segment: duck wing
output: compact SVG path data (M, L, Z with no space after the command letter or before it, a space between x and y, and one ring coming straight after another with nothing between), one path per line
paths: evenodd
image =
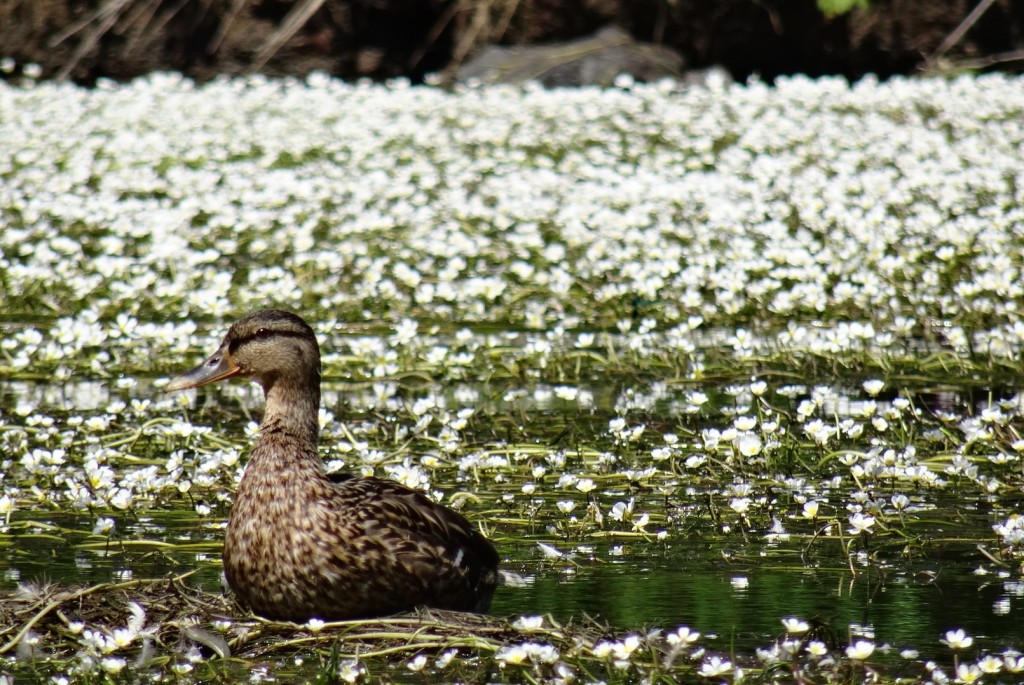
M429 499L424 495L392 481L374 478L353 478L332 484L338 500L345 502L336 523L345 532L337 538L345 540L333 557L340 571L358 572L367 581L360 589L367 594L366 601L373 614L392 613L422 607L481 612L488 610L498 578L498 555L492 544L460 514Z

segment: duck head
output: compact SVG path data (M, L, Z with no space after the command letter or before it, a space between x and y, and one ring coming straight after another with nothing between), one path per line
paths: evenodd
M319 389L320 375L320 358L318 345L314 331L302 318L289 312L278 310L262 310L243 317L231 326L216 352L195 368L171 380L165 388L168 392L203 386L236 376L249 376L261 383L267 395L276 387Z

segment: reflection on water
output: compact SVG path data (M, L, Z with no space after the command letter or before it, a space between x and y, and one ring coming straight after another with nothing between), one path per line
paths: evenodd
M795 615L822 625L833 634L836 646L849 644L848 626L896 649L915 647L923 658L947 659L948 651L938 640L948 629L963 628L975 638L978 649L1024 648L1019 622L1024 584L1009 577L979 578L968 557L913 561L891 571L863 570L854 578L842 557L810 568L794 562L792 555L763 556L758 563L723 559L722 549L708 541L681 541L652 548L608 545L595 550L594 557L552 562L541 557L533 543L503 543L504 566L528 579L526 587L499 587L490 613L500 616L550 614L560 623L588 617L618 630L670 629L683 624L717 639L720 648L752 649L765 644L765 637L783 634L780 618ZM64 518L56 529L31 528L13 536L12 544L0 549L0 564L6 569L0 588L9 589L20 583L44 580L66 584L92 584L194 571L189 581L213 593L221 590L220 537L183 516L166 515L136 525L136 542L124 544L89 535L87 520ZM173 551L158 544L157 534L177 543ZM796 552L775 546L773 551Z
M976 638L977 648L1024 647L1024 637L1020 632L1021 590L1017 581L994 579L980 584L967 561L900 569L899 573L885 578L866 572L854 579L839 559L833 568L804 569L771 564L743 567L723 564L712 551L676 549L671 557L627 561L621 564L588 566L569 577L545 571L528 588L502 588L495 597L494 614L550 614L562 622L584 614L619 629L666 628L683 625L717 637L721 646L736 645L741 651L764 645L766 636L784 634L780 617L795 615L832 628L837 645L849 644L848 626L855 626L896 649L914 647L925 658L947 659L948 651L938 640L949 629L961 627Z
M975 638L976 649L1024 648L1019 623L1024 584L990 563L985 576L975 541L992 538L992 502L979 495L965 501L956 490L926 489L904 483L890 493L887 480L870 497L895 520L907 517L910 542L898 536L850 546L835 533L820 537L820 520L809 524L799 505L811 498L825 502L833 521L846 521L854 488L849 479L768 473L755 477L761 490L751 495L745 480L700 480L686 460L659 461L660 477L645 483L639 468L585 490L572 481L556 486L570 451L564 444L588 441L589 457L568 466L596 479L608 475L621 443L607 443L609 418L634 411L650 432L691 433L695 443L712 417L745 413L756 401L745 386L695 386L636 382L576 385L569 392L557 385L395 383L346 385L336 381L325 383L324 406L342 415L376 411L383 415L427 397L441 407L475 406L481 417L479 425L465 428L468 455L479 445L498 445L494 458L518 460L505 471L483 471L472 490L482 501L471 514L492 525L506 567L531 581L523 588L500 587L492 609L496 615L552 614L558 622L590 617L621 631L682 625L716 637L719 650L759 648L783 632L781 617L797 616L832 629L837 649L862 636L894 648L913 647L925 659L948 660L950 651L938 641L945 631L960 627ZM209 591L220 591L225 501L207 497L202 519L190 507L199 504L182 497L142 512L104 511L91 516L54 512L40 499L39 509L15 508L7 534L0 539L0 590L39 580L86 585L194 571L189 580ZM14 382L0 384L0 401L21 417L40 410L51 416L73 410L78 416L126 410L122 403L152 397L161 417L177 410L151 380L127 386L92 381L45 384ZM204 394L193 414L212 424L209 405L233 420L224 433L242 435L242 425L262 407L261 392L253 383L218 387L219 403ZM991 390L929 388L899 391L928 412L969 414L990 405ZM866 398L856 387L831 393L821 408L828 417L859 417L897 400L895 395ZM613 505L626 503L653 518L640 535L627 518L614 525L573 528L567 512L583 520L594 506L611 518ZM813 389L796 384L775 388L775 406L792 414ZM522 446L544 445L538 458L502 445L512 423ZM535 542L552 543L579 556L552 560L540 551ZM741 513L749 506L763 506L761 520L761 531ZM646 467L659 458L650 449L636 452L637 463ZM102 516L115 519L113 536L95 530ZM162 447L138 462L163 463L168 451ZM910 495L896 512L888 498L903 491ZM67 430L69 450L83 434ZM342 441L327 431L326 450ZM139 417L125 416L124 426L137 426ZM85 434L85 444L99 444L100 438ZM604 532L626 536L610 543ZM576 506L557 514L556 503ZM36 434L27 432L23 451Z
M75 515L56 515L45 518L12 517L9 545L0 548L0 567L4 568L0 589L12 589L21 583L52 582L64 585L83 585L130 580L134 578L152 578L196 571L192 578L204 587L214 590L219 587L221 534L198 522L191 512L156 512L156 516L147 516L130 523L122 519L117 524L118 531L111 536L93 533L94 523L90 517Z

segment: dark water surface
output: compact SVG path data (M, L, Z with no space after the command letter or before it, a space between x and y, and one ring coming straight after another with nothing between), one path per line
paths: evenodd
M905 647L918 650L921 658L948 659L949 650L938 641L947 630L961 628L974 637L977 649L1024 648L1021 622L1024 587L1018 580L976 572L969 553L940 560L917 559L891 569L860 569L854 577L842 556L801 565L798 545L775 545L754 558L724 558L725 547L710 541L682 540L653 543L597 545L592 556L578 555L569 560L546 560L536 545L522 540L500 544L504 567L524 577L525 587L499 587L490 613L499 616L549 614L558 622L592 619L618 631L664 629L685 625L703 633L717 649L751 650L784 633L780 618L795 615L819 627L817 635L839 649L858 636L871 636L880 645L891 645L893 655ZM5 569L0 588L11 589L22 582L47 581L65 584L88 584L146 578L193 571L189 581L212 593L221 590L220 534L188 516L163 513L135 525L150 540L118 541L90 535L86 518L65 516L30 522L13 518L10 544L0 548L0 565ZM167 546L149 534L162 530Z

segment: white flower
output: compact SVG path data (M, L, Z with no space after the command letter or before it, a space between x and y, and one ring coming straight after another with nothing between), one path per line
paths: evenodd
M568 500L564 501L557 501L556 505L560 512L564 514L568 514L574 510L576 506L576 502Z
M744 415L736 418L733 423L733 426L737 431L744 432L752 431L757 425L757 421L754 417Z
M558 650L551 645L529 642L516 645L506 646L496 653L495 658L504 665L509 664L516 665L521 664L529 660L535 663L551 664L557 661L559 657Z
M616 521L629 521L632 517L634 503L634 499L631 498L628 503L625 503L620 501L615 503L609 512L609 517Z
M1015 673L1019 673L1024 672L1024 655L1017 653L1008 652L1003 654L1003 661L1004 667L1008 672Z
M870 396L874 397L878 395L884 387L885 383L881 380L873 379L864 381L862 385L864 389Z
M796 617L789 617L781 619L786 632L792 635L800 635L807 632L810 628L809 624L805 621Z
M798 404L797 409L798 417L802 420L808 418L817 411L818 406L813 400L803 400Z
M852 660L862 661L868 659L873 653L875 649L875 643L865 640L859 640L846 648L846 656Z
M804 425L804 431L809 436L819 445L826 446L831 439L837 434L838 430L835 426L829 425L825 423L820 419L816 419Z
M708 402L708 397L704 392L698 391L692 391L687 393L686 400L689 405L694 407L698 407Z
M588 478L582 478L577 481L575 485L578 490L583 493L588 493L594 490L596 486L592 480Z
M871 533L871 529L875 522L875 517L858 512L851 515L848 520L851 526L847 531L851 534Z
M828 649L824 642L813 640L806 644L806 650L812 657L819 658L827 654L828 653Z
M791 657L796 656L799 652L802 646L802 642L800 639L790 638L792 639L787 639L781 642L779 646L781 651L786 653Z
M101 668L106 672L112 674L116 674L123 670L127 662L124 658L118 657L104 657L100 662Z
M593 333L580 333L577 338L576 346L582 348L587 348L593 345L596 337Z
M611 648L612 655L616 660L625 661L629 661L633 653L640 645L640 637L637 635L629 635L623 641L612 643Z
M961 663L956 668L956 682L968 684L973 683L980 682L984 672L975 664Z
M961 650L970 647L973 643L973 638L967 635L963 629L948 630L941 641L944 644L955 650Z
M523 632L529 632L538 630L543 627L544 617L539 615L537 616L521 616L512 623L513 627Z
M116 648L122 648L131 644L134 640L137 634L131 630L118 628L114 630L112 636L112 640Z
M106 535L113 531L115 526L115 523L113 519L106 517L100 517L93 528L92 533L95 535Z
M395 333L392 337L392 341L397 345L404 345L416 337L418 329L418 321L410 319L406 319L401 321L395 329Z
M730 508L738 514L745 514L748 510L751 503L751 499L743 497L745 498L734 498L730 500Z
M733 668L733 664L729 661L718 656L711 656L701 664L698 673L699 675L706 678L714 678L730 672Z
M761 439L756 434L750 433L742 433L735 441L736 447L740 454L745 457L754 457L762 451L763 444Z
M676 645L687 646L695 642L701 637L701 633L692 630L686 626L681 626L675 631L665 636L668 643L674 646Z
M516 665L521 664L528 660L529 656L523 645L514 645L504 647L495 654L495 659L503 664L511 664Z
M993 655L986 655L977 662L978 667L984 674L992 674L1000 672L1003 666L1003 660Z
M362 677L366 673L366 669L355 659L343 661L339 669L338 675L345 683L354 683Z

